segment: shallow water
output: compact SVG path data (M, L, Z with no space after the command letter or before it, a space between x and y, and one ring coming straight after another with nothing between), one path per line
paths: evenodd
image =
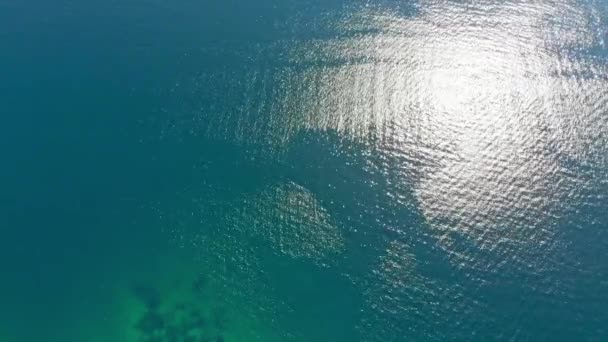
M0 99L3 121L0 127L0 224L2 235L0 242L0 341L533 341L603 341L608 335L608 268L603 257L608 251L608 5L605 1L468 3L433 1L172 1L153 0L56 2L0 0Z

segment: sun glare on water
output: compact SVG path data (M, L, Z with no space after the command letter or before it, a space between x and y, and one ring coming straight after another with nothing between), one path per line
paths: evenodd
M587 142L595 138L577 132L602 132L590 125L605 125L593 107L605 100L603 79L582 79L586 69L600 67L587 60L577 60L570 51L594 45L597 39L592 30L581 30L590 25L584 8L566 4L491 4L475 7L438 2L420 4L417 14L409 16L389 11L366 8L351 15L338 26L346 38L315 40L297 46L291 51L295 59L314 65L300 72L287 71L280 77L286 89L285 107L300 116L300 121L292 121L290 129L334 130L353 138L364 138L372 132L381 135L382 148L403 162L390 167L402 170L404 183L412 184L422 212L440 243L458 265L466 263L471 242L476 249L488 250L518 262L510 251L532 251L537 256L524 258L542 263L555 247L555 232L549 227L565 209L559 201L566 196L576 196L575 180L569 177L563 160L575 160L591 147ZM587 111L592 119L583 131L569 113ZM334 67L314 67L316 61L335 61ZM566 18L558 23L552 22L553 17ZM484 268L491 265L476 265L468 262L469 266ZM416 165L407 164L412 160L425 161ZM524 248L532 245L542 245L542 249ZM572 74L569 78L555 77L564 73Z

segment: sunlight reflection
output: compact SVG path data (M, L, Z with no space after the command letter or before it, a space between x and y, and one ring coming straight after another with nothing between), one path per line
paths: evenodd
M304 72L285 72L281 82L291 91L283 98L287 108L300 115L299 128L318 130L335 130L356 139L380 134L384 150L395 155L404 164L416 159L415 171L406 171L413 165L392 165L403 170L405 178L412 178L421 209L445 248L459 264L466 261L469 243L517 260L509 251L517 250L539 255L525 260L546 260L543 256L551 251L556 233L546 223L554 221L565 209L559 200L577 193L573 185L575 181L564 174L563 155L575 156L585 145L576 133L577 126L567 114L571 110L587 110L597 125L597 109L584 108L586 103L605 106L606 95L598 93L606 83L600 80L582 80L577 76L565 80L554 76L566 68L579 75L588 63L564 56L562 52L575 46L592 46L597 40L592 33L581 29L581 20L586 17L585 9L564 3L527 5L497 4L474 7L449 3L430 2L422 4L419 15L408 18L387 11L366 9L349 16L339 27L347 38L312 41L292 49L292 60L307 65L335 65L331 67L307 67ZM575 100L591 90L598 97L580 102ZM566 19L557 25L550 18L558 15ZM519 248L529 244L546 246L542 249ZM599 132L587 126L580 131Z

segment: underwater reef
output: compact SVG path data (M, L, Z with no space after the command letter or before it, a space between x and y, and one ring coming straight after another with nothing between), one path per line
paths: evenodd
M132 291L135 297L145 306L145 310L136 320L133 327L139 333L138 342L222 342L226 341L224 334L228 321L225 310L216 307L210 308L201 307L202 302L197 300L169 304L163 300L162 294L155 287L147 285L138 285L133 287ZM193 280L190 288L195 299L205 291L206 278L199 276Z

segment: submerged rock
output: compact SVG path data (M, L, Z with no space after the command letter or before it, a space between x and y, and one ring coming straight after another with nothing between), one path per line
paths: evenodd
M158 312L152 311L147 311L139 320L136 325L137 329L144 333L153 334L161 332L165 326L165 321L163 317Z
M204 291L206 287L207 281L206 277L201 274L196 277L196 278L193 283L192 288L193 292L197 293L198 294L202 294Z
M139 300L143 302L146 307L150 310L157 310L161 303L161 296L157 289L148 285L138 284L133 286L132 290L134 294Z
M226 328L228 320L227 317L225 310L221 308L215 308L213 311L213 320L214 324L217 329L222 330Z

